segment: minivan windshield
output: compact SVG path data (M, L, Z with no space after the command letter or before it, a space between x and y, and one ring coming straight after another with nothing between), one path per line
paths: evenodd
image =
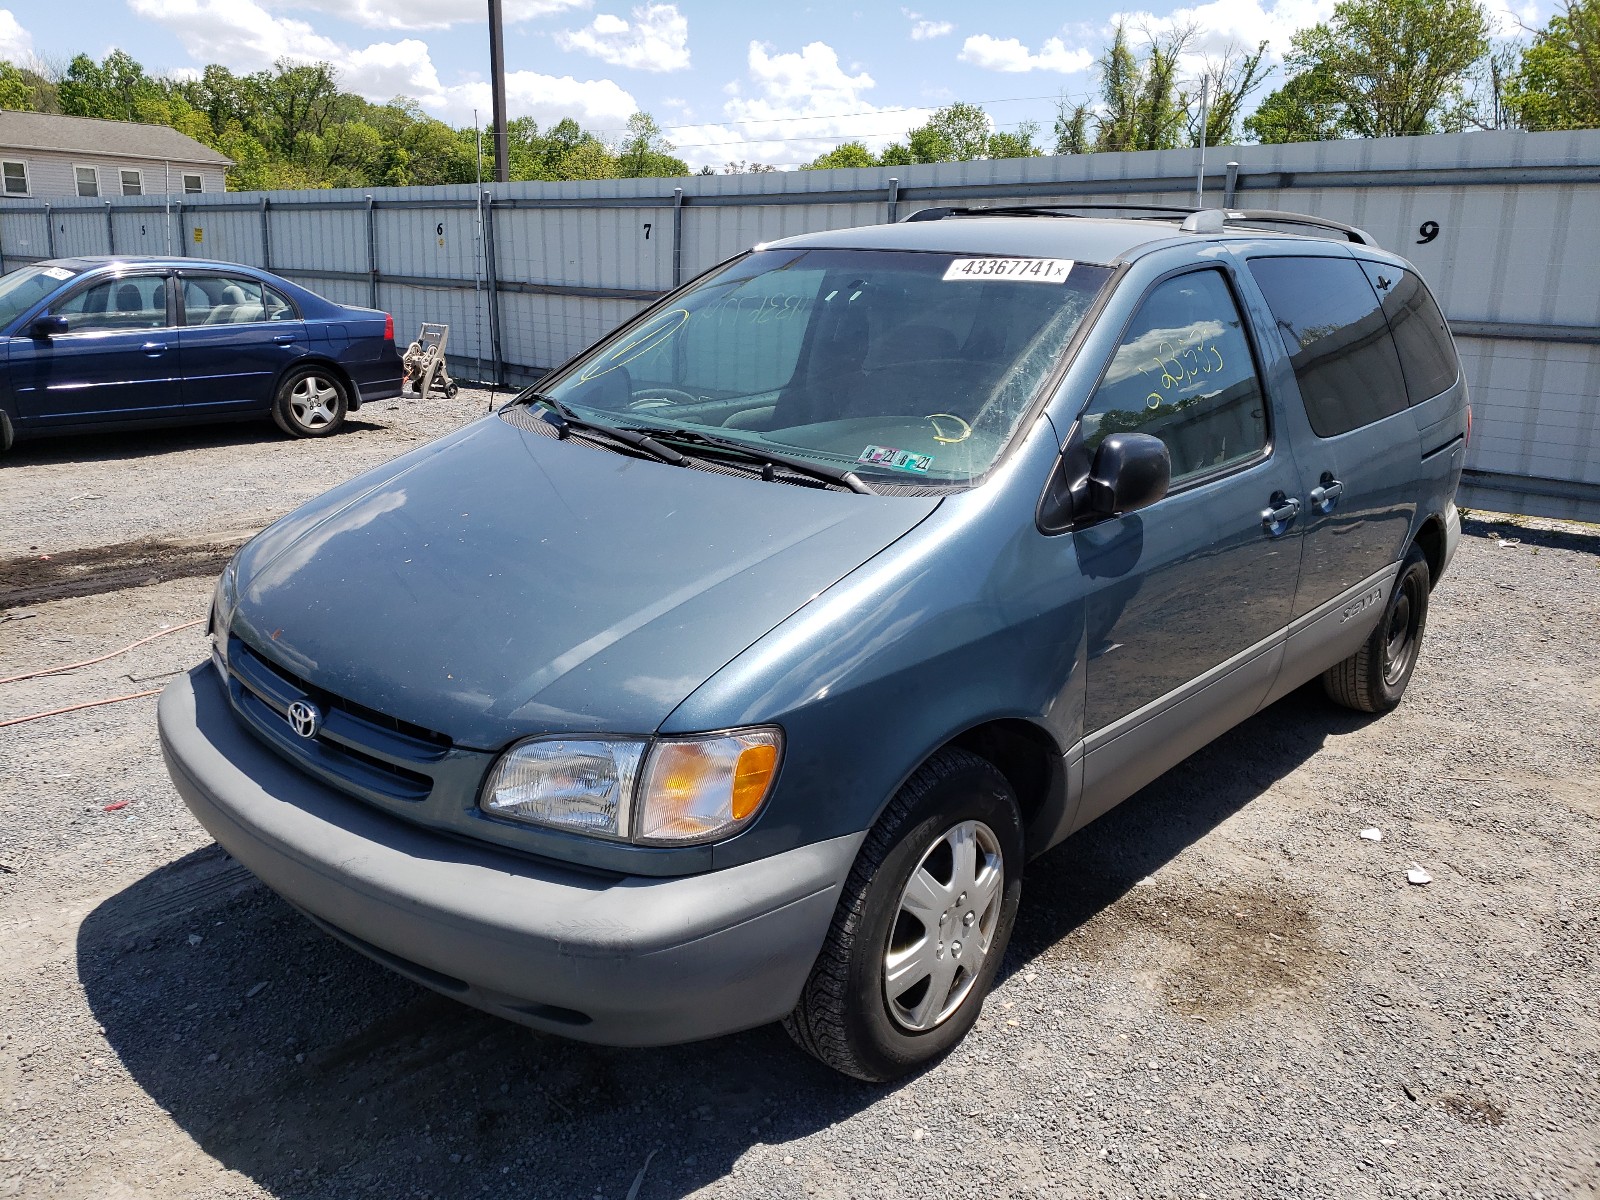
M67 268L51 265L29 265L0 276L0 329L5 328L34 305L73 277L75 272Z
M710 276L572 364L542 390L586 418L649 433L695 453L695 433L840 467L887 482L958 484L986 473L1009 442L1111 271L1107 267L1054 259L891 251L779 249L753 252Z

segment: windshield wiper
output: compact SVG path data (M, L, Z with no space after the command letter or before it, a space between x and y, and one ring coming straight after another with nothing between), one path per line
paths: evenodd
M797 473L826 482L837 483L858 494L877 494L873 488L850 470L772 451L766 448L735 439L722 438L696 430L655 428L654 433L677 441L717 448L746 459L770 467L780 465Z
M659 460L675 466L684 465L688 460L685 455L650 436L630 428L610 425L578 416L565 402L551 395L530 390L521 394L519 400L538 402L559 417L558 436L565 438L569 430L574 428L592 432L644 451Z

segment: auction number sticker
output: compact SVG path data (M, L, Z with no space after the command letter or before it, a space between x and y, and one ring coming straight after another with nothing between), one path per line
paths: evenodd
M1065 282L1074 264L1074 260L1035 258L965 258L952 261L943 276L943 280L980 280L999 279L1058 284Z
M41 273L47 277L55 280L60 281L72 278L74 273L70 270L58 267L45 267L41 269Z

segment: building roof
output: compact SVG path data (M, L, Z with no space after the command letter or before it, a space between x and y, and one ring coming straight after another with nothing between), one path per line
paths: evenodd
M88 154L109 157L165 161L189 165L229 166L233 160L168 126L40 113L0 110L0 148Z

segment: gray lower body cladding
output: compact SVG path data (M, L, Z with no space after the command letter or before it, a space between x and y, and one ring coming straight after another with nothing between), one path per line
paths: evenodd
M822 942L861 836L832 839L727 870L676 878L599 878L496 849L446 838L383 814L314 781L274 754L239 726L208 663L176 679L160 697L159 726L167 767L185 803L218 843L273 890L342 940L415 981L497 1014L563 1036L613 1045L661 1045L702 1039L775 1021L791 1011Z

